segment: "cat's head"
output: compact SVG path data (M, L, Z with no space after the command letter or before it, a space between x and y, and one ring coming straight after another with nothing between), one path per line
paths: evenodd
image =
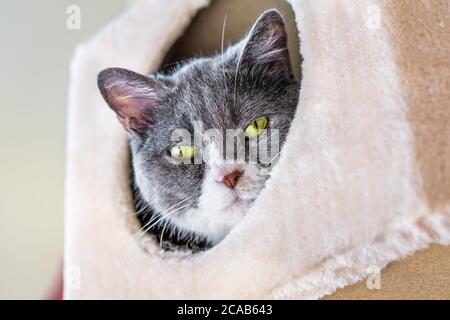
M160 217L161 222L176 226L179 231L192 233L205 238L212 244L219 242L243 216L264 186L272 165L276 162L278 149L284 141L296 108L298 97L298 83L292 75L287 44L287 35L282 17L276 10L269 10L261 16L244 39L221 54L213 57L193 59L174 71L146 76L124 69L112 68L102 71L98 78L99 88L108 105L115 111L122 126L128 131L132 150L132 160L137 187L143 199Z

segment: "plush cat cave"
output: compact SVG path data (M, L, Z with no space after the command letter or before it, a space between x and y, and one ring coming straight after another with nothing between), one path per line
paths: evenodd
M136 241L135 234L141 227L135 215L129 180L130 161L127 136L99 93L96 84L96 76L102 69L113 66L128 68L141 73L150 73L156 70L174 43L185 31L198 11L210 5L208 0L186 0L180 1L144 0L107 26L93 38L78 48L71 66L66 191L65 298L133 299L266 298L319 298L354 284L432 244L450 245L450 19L447 1L429 2L365 0L353 2L290 0L301 41L300 51L303 58L301 90L296 116L272 176L246 216L219 245L201 253L165 252L149 234ZM449 260L449 248L432 246L425 262L416 254L407 259L418 259L415 264L402 265L401 274L413 274L418 262L441 266ZM440 276L449 279L449 269L443 267ZM340 297L358 297L344 290ZM449 298L448 289L440 295ZM380 291L383 295L383 271Z

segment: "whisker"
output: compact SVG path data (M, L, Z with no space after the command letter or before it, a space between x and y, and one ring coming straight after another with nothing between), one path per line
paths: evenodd
M138 241L144 236L146 232L159 223L170 216L176 213L180 210L183 209L189 205L187 204L186 204L182 206L169 212L164 215L159 215L157 220L152 224L148 227L142 233L136 240Z
M234 108L236 106L237 88L237 82L239 69L241 61L245 47L245 45L244 44L241 51L237 62L235 75L234 84L233 104Z
M140 214L141 214L148 209L151 209L151 203L145 204L144 202L143 204L141 200L138 200L139 204L138 202L137 208L139 208L135 213L131 213L127 215L130 216L136 216Z
M146 230L144 233L151 229L146 227L151 224L154 221L165 214L167 212L171 210L181 204L189 200L195 196L191 196L183 200L168 208L162 212L158 214L155 214L155 217L154 217L137 231L137 234L141 233L145 228Z
M222 29L221 44L221 52L222 68L224 80L224 83L226 88L226 92L228 92L225 69L224 62L224 54L223 56L224 48L224 44L225 32L227 21L227 15L225 15Z
M163 242L163 238L165 230L169 222L169 219L167 219L166 223L164 225L163 229L161 233L160 242L160 248L162 249Z

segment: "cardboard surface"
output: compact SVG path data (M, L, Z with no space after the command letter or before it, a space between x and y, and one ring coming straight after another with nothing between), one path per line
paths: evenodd
M380 279L380 289L368 289L367 280L362 281L354 285L338 290L332 295L325 297L325 299L433 299L450 299L450 246L445 246L433 245L426 249L418 252L404 259L391 263L381 272Z

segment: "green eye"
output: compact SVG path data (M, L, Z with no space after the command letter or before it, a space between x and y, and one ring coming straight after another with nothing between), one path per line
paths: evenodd
M251 123L245 130L245 136L249 138L254 138L260 135L265 128L267 127L268 119L267 117L261 117L251 122Z
M179 159L190 159L195 157L196 153L196 148L193 146L175 146L170 149L170 153L172 157Z

